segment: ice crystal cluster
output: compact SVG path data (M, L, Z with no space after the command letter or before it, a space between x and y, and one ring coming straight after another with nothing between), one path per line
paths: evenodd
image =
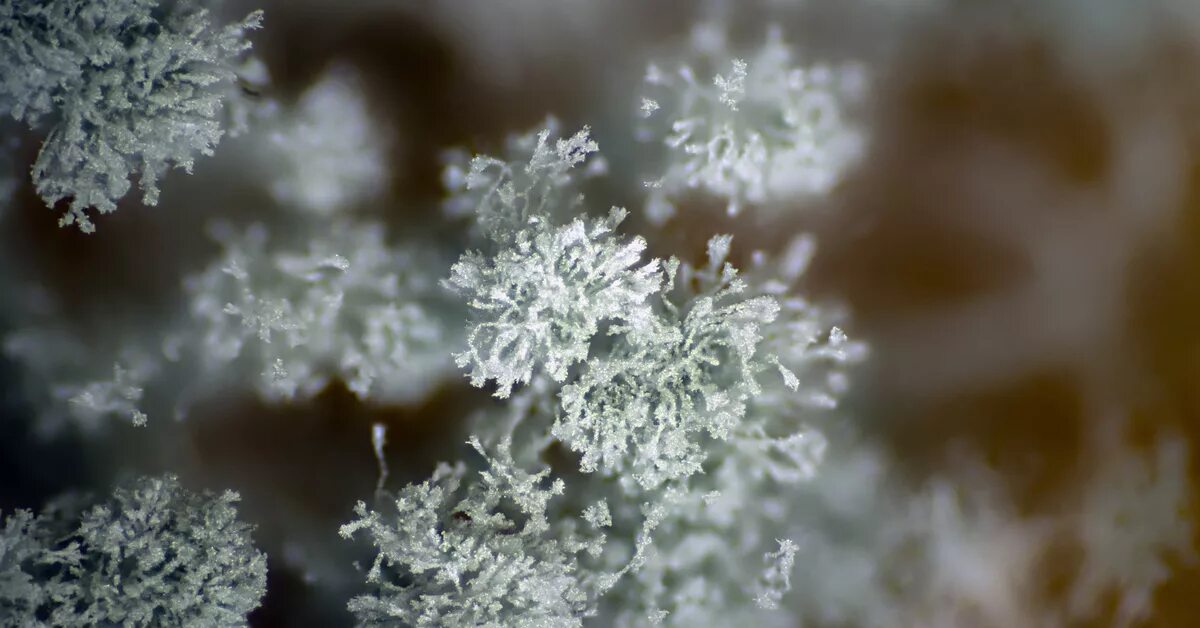
M145 424L147 416L143 409L146 386L162 373L162 359L144 343L132 340L142 334L115 326L107 330L106 336L100 340L71 324L60 301L41 289L35 287L25 290L12 289L20 298L23 308L18 314L7 312L8 316L18 316L25 326L5 334L0 348L5 356L22 364L27 398L37 402L41 414L35 428L45 434L56 434L71 426L88 433L99 433L114 418L140 426Z
M1033 517L1020 515L1013 499L987 470L976 464L960 480L940 479L916 486L888 473L894 465L886 452L862 442L831 452L815 479L801 487L791 510L792 524L807 532L797 538L796 562L809 568L793 571L793 602L817 625L893 626L898 625L1070 625L1098 621L1109 599L1119 600L1112 625L1134 625L1148 615L1151 593L1160 584L1165 562L1194 562L1186 475L1176 467L1181 442L1171 437L1146 452L1123 447L1096 452L1112 467L1100 476L1088 478L1079 504L1064 499L1062 511ZM1070 576L1069 597L1059 604L1037 599L1048 578ZM1052 563L1067 547L1083 559L1078 564ZM1139 496L1117 489L1120 485L1141 487ZM1129 478L1115 481L1110 475L1129 471ZM1136 524L1142 531L1114 531ZM1101 547L1100 535L1110 544Z
M587 129L556 139L553 126L511 140L507 156L451 157L452 204L477 205L481 248L463 254L446 281L469 305L466 348L455 357L474 385L493 387L496 397L512 400L514 411L506 421L486 412L475 422L484 438L473 441L485 456L495 456L491 471L480 471L489 497L480 507L461 467L442 467L429 483L404 489L386 515L359 505L360 521L343 530L369 529L380 551L368 577L376 592L354 603L361 620L376 621L381 608L414 613L435 601L448 605L444 614L407 616L414 624L453 617L453 625L575 625L594 614L622 626L744 616L780 606L794 562L794 542L769 536L787 529L784 521L754 523L734 513L781 487L810 479L824 451L823 437L794 416L785 398L833 400L845 387L829 387L829 373L861 357L860 348L824 319L824 311L787 296L806 261L801 250L774 264L760 254L751 275L743 278L729 260L732 238L720 235L710 239L706 263L697 266L675 259L646 259L644 239L619 233L626 211L615 207L603 218L571 217L551 201L587 212L578 185L598 149ZM603 502L556 509L549 519L543 503L565 490L563 478L551 481L541 455L556 442L574 454L577 495L605 496ZM507 488L493 480L497 461L541 480ZM593 528L602 521L607 536L577 559L582 542L575 531ZM514 505L522 523L491 513L502 501ZM468 497L439 513L431 508L462 489ZM492 561L450 550L459 546L487 552ZM479 607L465 622L465 591ZM510 583L544 581L537 594ZM736 529L742 530L741 542L727 542ZM467 534L496 537L466 540Z
M0 114L31 125L48 127L47 136L31 172L38 192L51 208L63 198L71 201L59 224L74 224L87 233L95 229L85 210L109 213L130 188L130 174L138 174L144 204L155 205L159 195L158 181L169 167L191 170L196 155L211 155L222 134L221 111L223 99L235 80L234 66L249 47L245 32L260 26L261 14L255 13L238 22L223 26L214 24L208 10L195 0L161 3L157 0L55 0L48 2L4 1L0 11Z
M1085 556L1080 575L1070 593L1069 611L1073 617L1095 619L1099 600L1114 591L1118 594L1115 621L1126 626L1147 619L1152 608L1154 591L1169 578L1172 561L1195 565L1198 558L1193 543L1196 530L1188 516L1189 500L1187 478L1188 451L1183 441L1177 438L1162 438L1148 456L1116 450L1111 452L1112 462L1084 493L1075 524L1078 529L1075 535Z
M180 279L182 306L167 323L112 325L100 336L75 329L62 303L37 286L22 286L23 296L9 314L25 325L3 336L4 355L23 363L29 393L42 407L38 430L52 434L71 424L93 433L113 417L141 426L152 416L186 415L193 404L247 386L266 401L310 398L337 380L360 398L378 403L400 404L420 401L453 373L453 361L448 350L461 336L462 306L438 284L453 260L442 245L416 237L392 238L383 222L351 215L357 206L382 194L381 165L348 165L339 171L305 153L280 162L280 150L306 136L306 127L368 129L372 123L351 70L338 66L322 77L291 107L268 102L254 114L274 122L248 136L266 148L251 155L272 169L267 191L286 209L287 228L271 227L261 221L240 225L231 220L210 220L207 235L218 247L216 254ZM372 159L383 159L381 138L350 135L341 137ZM287 184L303 180L313 188Z
M237 520L237 493L194 493L183 488L174 476L145 477L115 491L111 499L74 514L69 507L35 516L27 510L9 514L0 530L0 621L9 626L46 626L119 625L128 626L244 626L247 614L258 606L266 588L266 558L250 541L251 526Z
M330 69L302 95L295 107L282 113L282 121L269 132L268 159L278 162L278 172L273 178L270 189L271 195L279 204L298 210L321 215L332 215L371 201L381 195L388 182L388 132L381 122L371 116L363 92L362 79L350 67L338 66Z
M633 325L643 324L650 316L646 297L657 289L661 279L653 262L635 268L646 245L642 239L618 240L613 233L624 217L624 210L614 209L606 219L585 222L578 218L563 227L544 223L545 218L532 218L530 227L513 235L513 244L489 259L474 251L465 255L453 267L449 283L467 298L471 309L480 314L468 327L469 348L455 357L459 365L468 368L474 383L480 385L489 380L497 382L497 397L505 398L516 383L528 383L536 370L562 382L569 367L588 358L588 347L602 321L621 321ZM584 308L570 306L579 303L589 304Z
M186 415L191 405L232 389L249 388L264 400L308 399L337 379L358 397L380 403L410 403L421 400L452 373L453 365L448 349L463 333L446 322L461 320L460 309L438 285L437 274L450 267L442 248L417 242L388 243L383 225L368 221L338 220L314 223L297 238L271 239L264 224L253 224L241 230L226 222L215 222L209 231L222 250L214 261L181 281L185 309L156 332L115 327L101 340L72 331L57 304L35 289L26 298L37 307L23 313L28 326L4 336L3 353L23 364L30 397L41 399L39 430L52 434L71 424L93 433L112 417L143 426L149 416ZM182 377L188 385L170 396L162 393Z
M189 340L203 357L205 372L218 373L237 359L259 377L257 387L264 398L311 397L325 387L333 377L339 377L359 397L411 401L424 395L450 367L444 348L454 337L436 317L453 311L449 306L437 310L444 298L430 271L442 266L437 249L413 244L401 248L387 245L382 225L342 221L331 224L326 238L313 239L304 248L270 243L265 227L255 224L240 233L227 224L215 224L213 235L225 249L218 260L185 282L194 337Z
M863 135L850 121L846 109L864 96L863 69L854 65L837 66L821 63L798 67L779 29L771 29L764 45L750 58L731 58L719 27L707 25L699 27L693 37L698 58L671 68L651 63L646 72L647 93L639 107L648 124L641 130L643 140L658 142L667 152L662 173L647 182L649 192L646 208L649 219L664 222L676 212L675 205L689 191L697 190L724 200L732 216L748 205L787 202L828 193L846 169L862 152ZM708 68L713 76L700 74Z
M412 626L510 626L515 621L528 626L577 626L604 582L583 576L576 556L582 552L598 555L604 539L601 517L594 515L588 531L582 535L558 518L552 523L549 516L551 500L564 494L563 480L548 481L548 469L532 474L516 467L505 444L499 443L495 455L473 481L464 483L465 466L440 465L430 480L401 490L386 515L368 509L361 501L355 509L360 519L342 527L341 534L348 538L363 530L380 550L366 578L377 591L354 599L349 606L363 625L383 625L398 620ZM472 444L482 455L485 449L476 439Z
M248 462L244 516L262 524L280 581L314 599L335 598L340 621L366 626L539 628L589 626L1049 626L1113 619L1126 626L1148 618L1155 593L1177 566L1194 560L1186 446L1174 436L1140 449L1119 438L1084 448L1077 486L1030 512L978 452L967 451L950 475L911 469L890 446L909 427L871 423L892 409L842 403L867 352L850 315L835 303L804 296L817 242L786 209L837 194L865 150L865 70L791 45L779 27L744 29L713 1L679 51L620 50L645 67L639 114L627 115L631 94L617 94L622 113L563 124L554 119L497 141L457 122L405 128L442 105L441 93L396 112L374 100L389 74L354 54L284 69L273 86L265 62L245 58L260 13L226 24L201 0L0 0L0 113L43 141L27 183L8 183L25 135L0 137L0 222L21 234L12 213L33 191L85 233L139 181L144 204L154 204L166 169L189 168L230 130L246 128L182 189L210 214L187 212L155 246L138 247L159 223L122 223L126 257L108 267L109 242L94 234L63 264L17 268L34 244L0 248L0 348L19 395L0 395L3 409L22 404L38 442L105 442L107 461L64 466L104 475L148 466L181 474L141 475L98 503L68 490L39 511L19 509L0 520L0 626L242 626L252 622L266 592L266 557L239 516L237 493L192 492L183 485L224 474L224 456L266 424L270 451ZM363 438L351 449L330 438L331 474L323 442L299 456L288 450L315 422L255 422L310 411ZM442 156L441 177L403 162L434 155ZM710 226L695 219L714 200L728 210ZM300 548L301 531L314 528L329 546ZM767 33L746 48L725 33ZM140 267L110 285L96 279Z

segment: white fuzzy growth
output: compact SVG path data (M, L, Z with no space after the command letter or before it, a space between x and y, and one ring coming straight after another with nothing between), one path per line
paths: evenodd
M145 412L145 393L160 373L161 360L135 340L144 335L140 327L132 329L116 326L98 336L83 333L61 309L61 305L39 286L24 291L13 290L20 294L19 324L1 338L4 356L22 365L25 398L37 408L36 430L44 436L52 436L69 426L90 434L102 431L113 418L139 426L149 420Z
M372 592L352 599L349 606L362 625L472 626L531 628L580 626L594 605L595 583L580 567L575 556L582 551L597 555L602 538L582 539L561 525L561 517L548 518L550 501L564 492L562 480L550 481L547 470L532 475L514 466L506 442L501 444L475 482L464 485L465 468L441 465L428 482L404 488L392 501L387 512L370 511L361 501L355 510L358 519L340 528L345 539L364 531L379 551L366 578ZM472 440L472 445L482 453L480 442Z
M767 553L763 556L767 566L762 578L762 591L755 599L760 608L770 610L777 609L783 596L791 589L791 580L790 575L795 563L795 558L798 548L790 539L778 540L779 549L774 552Z
M758 391L747 396L744 409L723 437L702 437L703 472L686 476L687 495L671 503L643 568L619 587L620 604L608 609L617 626L642 626L649 616L666 625L796 625L799 618L788 598L807 594L815 585L807 581L785 596L789 587L783 571L784 563L820 560L835 544L819 537L827 524L819 515L802 527L795 523L807 509L818 510L823 506L798 497L809 485L850 480L858 470L826 469L830 446L826 436L812 426L845 393L844 370L862 357L863 347L830 325L840 317L835 310L817 307L794 295L813 246L811 237L800 237L778 261L760 253L752 256L754 264L743 275L726 262L732 241L727 235L710 239L708 263L696 268L679 263L675 282L681 291L706 293L728 285L739 285L741 300L768 299L778 307L775 316L761 318L750 371ZM856 579L869 579L875 557L840 553L829 560L847 559L835 569L822 561L820 571L806 565L798 571L819 580L828 572L846 580L823 587L819 609L832 608L840 611L868 587ZM736 361L724 356L713 370L716 391L730 400L739 397L744 382L734 375ZM867 509L872 499L845 495L844 491L830 501L852 519ZM636 444L615 452L613 460L637 460L649 454L663 458L663 450ZM648 422L629 424L613 418L601 425L614 434L643 428ZM665 396L656 389L630 394L648 405ZM771 538L796 538L786 550L770 551ZM853 519L843 527L839 511L825 514L853 535ZM761 556L769 552L771 573L764 575ZM569 384L562 395L566 409L572 392ZM625 490L643 488L636 483L624 481ZM661 365L654 373L670 371ZM838 617L823 617L836 624ZM849 611L841 619L856 617Z
M779 260L773 260L764 255L756 256L754 265L746 275L746 282L756 291L776 298L780 306L780 315L763 329L763 347L780 375L783 387L767 387L755 400L758 411L784 415L795 415L823 409L834 409L848 387L847 369L865 359L867 352L866 343L852 339L837 325L845 316L836 308L813 304L798 295L798 284L815 250L812 236L802 235L793 240Z
M258 607L266 589L266 555L255 549L249 536L253 528L237 519L238 494L228 491L221 495L192 493L181 487L174 475L141 478L129 486L117 489L109 502L90 508L77 519L72 512L54 513L31 519L26 512L10 516L0 534L0 613L8 625L37 626L125 625L132 626L166 625L245 626L247 613ZM12 594L23 591L26 595L13 605ZM44 578L47 569L56 577ZM44 617L45 625L34 617Z
M556 381L564 381L569 367L587 359L591 338L597 334L601 321L618 321L640 326L651 315L647 298L662 284L656 261L641 263L645 241L638 237L622 241L613 232L624 217L623 210L614 209L607 219L587 222L579 219L559 228L537 223L515 235L513 246L505 247L490 258L475 252L466 254L452 268L449 284L465 297L474 314L467 333L468 349L454 356L460 367L468 368L472 384L479 386L490 380L497 382L497 397L507 397L514 385L529 382L535 371L544 372Z
M127 419L135 426L144 426L149 418L139 407L143 397L143 388L146 381L156 369L152 363L145 363L139 368L128 369L118 363L113 366L113 376L111 380L92 382L74 391L69 387L60 389L60 394L68 398L74 414L80 421L98 422L101 417L109 415L119 416Z
M27 510L17 510L6 517L0 527L0 617L10 618L35 618L39 608L45 604L47 593L43 584L31 574L38 559L45 555L44 522Z
M651 316L647 298L662 285L657 261L641 262L646 243L642 238L621 238L614 233L627 214L622 208L612 208L606 219L588 220L578 217L560 224L555 217L572 214L582 199L571 192L578 169L598 150L585 128L568 138L550 141L557 127L551 122L545 130L511 139L508 162L482 154L471 159L468 172L453 164L447 168L447 182L459 186L454 202L471 206L484 235L491 241L487 250L466 252L453 267L447 284L466 300L473 313L467 332L467 349L454 357L477 387L493 380L497 385L496 397L507 398L515 385L529 383L536 373L544 373L557 382L565 381L569 367L587 360L592 339L606 321L643 328Z
M56 119L32 168L33 182L48 206L70 197L70 205L59 224L75 224L86 233L95 229L85 209L106 213L116 210L116 202L129 191L131 174L138 175L144 204L156 205L159 193L158 181L169 168L191 169L196 155L211 155L223 133L219 118L225 94L235 79L234 66L249 47L244 35L261 24L260 12L225 27L214 26L208 12L194 0L171 3L160 12L157 0L55 0L43 3L14 2L0 2L0 21L8 25L11 35L0 39L0 113L35 126L51 114Z
M860 98L863 87L862 70L856 67L831 68L827 66L795 67L777 28L772 30L763 48L747 60L728 58L723 38L701 37L700 41L717 42L697 51L699 57L729 69L716 75L708 85L697 79L691 65L684 64L676 73L666 73L652 65L646 79L654 97L642 100L656 103L653 109L642 108L644 116L660 123L643 130L641 137L661 141L667 151L666 164L660 175L651 181L647 212L652 220L663 222L674 213L674 201L689 190L699 190L727 200L729 214L736 214L745 206L828 193L845 170L861 154L863 142L860 132L849 124L843 112L846 104Z
M303 211L326 216L357 206L381 195L388 185L389 167L387 156L390 133L370 116L362 91L361 81L353 71L344 67L334 67L305 92L293 110L269 137L278 174L271 180L270 193L280 204Z
M602 500L584 510L583 518L590 524L598 528L608 527L612 525L612 517L607 502Z
M443 207L450 216L474 215L476 228L492 241L507 242L533 221L565 222L577 215L582 199L577 190L578 179L604 174L605 168L597 155L598 145L591 139L587 126L567 138L558 138L558 122L551 117L538 131L510 136L503 157L482 154L471 156L464 151L457 150L446 153L443 181L451 195Z
M744 287L731 266L721 266L730 244L727 236L710 240L708 268L699 272L683 266L681 277L697 276L698 285L682 282L682 308L667 300L661 313L645 325L617 337L608 353L590 359L578 378L565 386L560 394L562 410L553 427L554 436L582 455L581 466L585 472L598 471L635 481L646 489L696 473L705 458L703 438L724 439L745 415L747 401L760 390L755 376L768 364L758 350L762 326L772 322L779 308L771 297L741 298ZM667 270L673 286L678 262L670 262Z
M337 222L301 247L269 246L265 229L257 225L239 234L226 227L217 227L215 235L226 249L220 260L186 282L192 318L199 328L193 333L208 374L221 373L235 358L259 376L259 391L268 398L311 397L332 379L339 378L359 397L408 403L426 394L451 367L444 347L456 337L451 321L457 320L453 308L443 301L434 274L443 263L436 251L417 245L393 247L386 244L380 224Z
M1194 564L1196 556L1193 525L1186 512L1189 500L1188 471L1188 448L1183 440L1162 439L1149 457L1123 450L1105 458L1101 472L1085 493L1077 531L1084 554L1084 563L1080 575L1070 592L1070 609L1076 617L1091 618L1104 595L1112 591L1117 591L1116 625L1131 625L1146 618L1151 613L1154 590L1172 575L1168 557Z

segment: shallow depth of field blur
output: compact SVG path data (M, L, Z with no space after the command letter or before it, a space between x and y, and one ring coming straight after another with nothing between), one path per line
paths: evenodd
M1162 437L1189 443L1189 519L1196 521L1200 442L1200 3L1189 0L1094 0L963 2L928 0L657 2L586 0L453 0L435 3L374 0L237 0L221 9L227 16L262 7L265 26L251 38L271 77L265 96L293 101L331 65L347 64L361 75L372 116L389 138L389 183L376 204L393 235L434 223L442 195L441 154L450 147L492 151L552 113L569 129L590 125L611 172L593 196L631 209L627 232L646 234L652 254L698 256L710 234L733 233L736 248L778 250L801 231L817 235L817 253L805 285L813 299L841 303L849 314L847 332L871 347L838 414L893 454L899 474L915 487L942 477L997 486L1023 521L1082 514L1084 488L1118 462L1104 453L1118 446L1149 452ZM415 407L378 408L364 404L334 383L310 403L268 404L247 393L206 399L182 423L162 416L143 429L122 424L100 434L38 439L17 385L20 364L4 363L0 385L0 510L37 506L68 488L103 489L127 472L176 471L189 485L239 490L243 516L258 526L255 539L271 558L269 592L254 625L347 625L345 600L361 579L351 563L362 557L335 536L356 501L369 495L377 479L369 426L386 423L391 483L418 481L461 443L464 415L490 398L463 378L451 378ZM676 55L702 18L724 22L733 48L755 50L771 22L779 24L798 61L858 62L867 70L868 95L854 113L868 143L830 194L766 216L751 209L729 218L722 202L692 197L666 227L656 231L641 217L641 151L633 132L646 62ZM3 314L30 296L14 286L34 275L80 328L137 324L173 307L179 279L217 252L204 227L215 217L241 218L267 201L247 164L258 149L252 135L223 140L213 157L199 159L193 175L170 171L158 207L143 207L133 193L89 235L61 228L25 181L0 233ZM1174 556L1144 626L1186 626L1200 623L1200 562ZM1077 549L1050 544L1032 559L1047 584L1028 594L1028 604L1053 604L1068 594L1056 585L1082 561ZM1000 535L963 560L1004 560ZM1110 625L1118 602L1114 595L1082 625ZM39 137L21 129L21 160L32 161ZM323 568L318 584L289 563Z

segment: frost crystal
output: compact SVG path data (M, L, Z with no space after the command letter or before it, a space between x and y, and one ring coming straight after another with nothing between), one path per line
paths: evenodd
M147 418L143 407L145 388L159 372L159 361L130 338L136 337L123 329L111 328L100 338L81 333L70 324L57 303L43 290L35 288L25 292L21 301L24 310L17 315L22 324L2 337L2 349L5 356L20 363L23 369L23 387L27 400L36 406L39 414L36 429L44 435L52 435L69 424L91 433L105 425L105 418L114 417L142 426Z
M569 367L587 359L591 341L604 321L620 321L633 326L644 326L651 313L646 298L659 289L661 281L656 260L637 267L646 243L639 237L621 243L613 234L626 212L615 208L607 219L587 222L579 218L562 227L552 227L536 222L516 234L512 245L489 257L477 252L466 253L454 266L448 283L466 298L475 315L468 327L468 350L454 356L460 367L467 367L473 384L481 387L488 379L497 381L497 397L508 397L514 384L529 382L535 370L542 370L554 380L564 381Z
M1071 591L1070 608L1079 617L1091 619L1103 595L1114 590L1119 594L1116 612L1116 625L1129 625L1145 619L1151 609L1154 590L1171 576L1168 556L1195 563L1194 531L1184 509L1188 506L1188 450L1184 441L1165 439L1158 444L1151 459L1126 451L1106 458L1103 471L1086 493L1078 524L1085 559L1080 576Z
M582 618L590 614L599 584L580 570L576 556L581 550L596 554L603 537L595 534L586 540L556 526L548 519L549 501L564 492L563 480L548 481L548 471L531 474L515 467L504 442L476 482L464 486L465 467L441 465L429 481L404 488L393 501L395 513L385 515L359 503L355 509L358 519L340 529L346 539L363 530L380 550L366 578L375 591L353 599L349 606L362 625L389 625L399 622L412 626L565 627L582 625ZM483 454L481 443L472 441L473 446Z
M574 188L578 177L602 173L606 167L603 160L592 155L599 149L585 127L569 138L554 138L558 133L558 122L550 118L540 131L509 138L505 159L484 155L476 155L469 159L464 151L450 151L442 180L452 195L446 204L446 211L453 216L473 215L477 225L487 237L497 241L507 241L525 228L531 220L561 219L576 214L582 198Z
M46 592L29 571L43 552L45 540L39 532L37 519L29 511L17 511L8 516L0 530L0 623L25 628L41 625L36 619L37 609L45 603Z
M103 214L113 211L130 186L130 173L138 174L145 204L155 205L159 192L157 182L170 166L190 171L196 154L210 155L222 134L219 118L224 91L232 85L236 61L249 47L244 33L259 26L261 13L254 13L238 23L215 28L208 13L196 0L162 3L158 0L53 0L46 2L0 1L0 114L35 126L50 118L50 131L33 166L33 182L49 207L70 196L70 205L60 224L75 224L86 233L95 229L85 210L92 207Z
M266 588L266 558L251 545L250 526L237 520L235 493L195 494L182 489L174 475L142 479L129 487L116 490L111 501L85 512L76 528L60 532L56 528L73 525L20 512L9 517L0 540L0 617L6 625L39 626L44 616L47 625L204 626L245 626L247 614L258 606ZM18 590L29 595L16 607L9 602Z
M797 485L811 479L817 465L822 463L825 439L812 429L790 435L793 441L809 443L807 449L794 468L774 461L759 447L765 440L744 435L748 430L742 426L726 441L709 444L704 471L686 478L687 492L663 499L665 513L642 567L606 597L607 609L617 626L642 626L646 616L654 616L669 626L710 625L735 625L748 622L758 625L785 626L796 624L793 617L762 606L768 599L779 605L789 585L781 572L770 567L782 568L788 552L776 555L764 573L762 557L767 553L769 540L783 534L799 534L794 525ZM614 526L613 536L629 530L629 524ZM751 415L745 421L757 421Z
M326 72L325 76L305 92L291 115L270 136L273 159L277 162L280 173L271 182L271 195L281 204L321 215L329 215L380 195L384 190L388 180L387 133L370 115L363 97L361 82L350 69L337 67Z
M582 456L581 467L586 473L601 469L607 474L626 474L647 488L697 472L705 456L700 439L703 434L723 440L745 414L747 399L760 391L755 377L765 366L757 350L762 326L774 320L779 308L771 297L738 298L745 288L732 266L721 267L727 245L718 237L710 244L710 265L717 274L696 286L681 286L682 293L698 287L697 294L686 294L682 309L664 299L664 312L647 328L619 336L610 351L589 361L578 379L567 384L561 392L562 411L552 433ZM672 260L667 271L673 286L678 262ZM682 273L686 280L693 273L686 266Z
M1030 625L1036 613L1027 608L1039 559L1045 550L1048 528L1043 522L1018 518L1008 499L1001 499L991 482L956 486L944 481L937 481L909 501L909 510L902 525L881 535L889 540L886 557L892 570L921 574L907 580L903 599L915 623L926 625L968 624L975 625ZM905 554L919 547L919 558Z
M212 373L238 357L252 365L259 375L259 391L268 398L311 397L339 376L356 395L404 402L424 396L451 367L444 347L454 339L444 320L457 320L429 269L444 267L436 251L418 246L388 247L380 224L338 222L312 237L305 250L289 248L287 244L269 247L265 228L258 224L239 234L224 224L214 228L214 235L226 249L220 260L186 282L192 316L204 329L198 343Z
M487 156L475 156L463 181L470 200L475 203L478 219L495 252L468 252L453 266L448 284L467 299L474 315L468 327L468 350L454 356L460 367L468 368L472 384L479 386L492 379L497 382L497 397L506 398L517 383L528 383L537 370L560 382L566 378L569 367L588 358L589 345L603 322L618 322L644 328L651 313L646 298L659 289L661 282L657 260L638 266L646 244L640 237L622 241L613 233L627 213L614 207L605 220L577 218L559 227L552 219L564 211L571 171L597 149L585 129L570 138L549 143L551 129L514 141L517 148L532 143L530 158L512 164Z
M114 364L112 380L92 382L73 390L69 387L59 388L59 395L68 399L77 418L90 423L97 423L101 417L112 415L127 418L134 426L145 426L148 417L139 407L142 400L144 383L157 370L152 362L147 361L132 369L124 367L119 363Z
M783 378L785 387L768 387L763 394L755 397L754 402L763 411L796 415L815 409L833 409L848 387L847 368L865 359L867 352L865 343L850 339L838 325L844 323L845 314L838 309L811 303L799 295L797 284L814 252L815 245L811 236L803 235L793 240L778 261L768 260L765 255L756 254L747 275L747 281L754 293L774 297L779 304L780 312L776 319L764 325L762 347Z
M688 190L701 190L727 200L728 213L736 215L745 204L760 204L803 195L824 194L831 189L844 169L861 153L862 138L843 117L844 104L859 97L863 89L862 71L856 67L835 68L824 65L793 67L790 52L777 29L772 29L763 48L747 61L727 58L723 45L703 44L712 37L693 37L703 65L729 65L706 84L689 64L681 65L676 72L666 72L652 64L645 76L653 97L642 99L641 113L649 122L642 139L660 141L668 148L667 165L660 176L646 183L650 190L646 213L653 221L664 222L675 212L673 202Z
M693 473L681 481L687 492L666 501L666 514L642 569L615 590L606 609L617 626L643 626L649 618L670 626L747 624L781 626L795 625L796 618L786 612L759 610L763 604L780 606L788 586L781 570L800 546L799 542L784 548L767 547L771 538L805 537L809 530L793 525L804 505L795 496L800 487L816 478L829 444L823 434L809 425L845 391L844 386L831 391L827 380L858 356L847 349L855 344L828 329L836 313L801 302L794 292L812 243L804 238L778 261L755 254L753 267L743 276L734 276L725 261L732 240L726 235L709 241L709 263L700 267L680 266L679 284L703 295L735 281L744 283L739 299L768 298L784 303L775 318L762 321L752 368L759 391L746 400L744 412L723 440L711 439L703 443L702 473ZM830 350L823 338L837 335L838 351ZM764 575L761 557L766 553L772 557ZM820 397L827 403L809 402Z
M768 565L763 576L762 591L756 599L759 607L770 610L778 608L783 595L791 589L790 574L794 565L797 547L791 540L780 540L778 551L765 554L764 559Z

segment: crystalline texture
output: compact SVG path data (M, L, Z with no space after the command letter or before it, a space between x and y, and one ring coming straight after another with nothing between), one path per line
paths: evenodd
M47 2L1 0L0 9L0 113L37 127L49 118L49 132L32 169L36 189L50 207L66 197L72 199L59 224L75 224L86 233L95 229L85 209L109 213L130 188L130 174L138 174L145 204L156 204L159 193L157 182L169 167L191 170L196 154L210 155L222 134L219 116L224 95L236 76L232 68L249 46L244 32L258 27L262 15L256 12L239 22L223 27L214 26L207 11L195 0L162 3L158 0L54 0Z
M649 124L643 131L643 139L659 141L666 147L666 163L661 174L647 183L650 193L646 209L651 220L663 222L675 212L674 201L689 190L701 190L726 200L729 214L736 214L746 205L827 193L861 150L862 141L858 131L848 124L843 112L846 103L858 97L862 89L861 69L850 67L836 69L828 66L795 67L778 29L772 29L764 47L748 60L727 57L723 46L696 46L704 61L723 70L707 83L698 77L692 65L681 65L676 72L666 72L652 64L645 77L654 98L644 96L640 109Z

